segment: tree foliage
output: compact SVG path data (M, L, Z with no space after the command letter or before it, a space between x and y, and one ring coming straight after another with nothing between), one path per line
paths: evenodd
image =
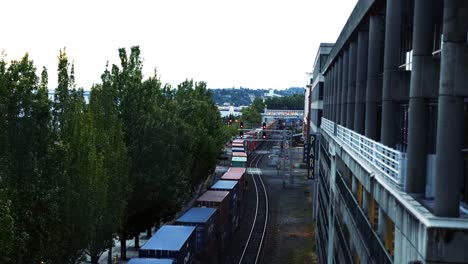
M46 69L37 77L35 65L27 54L19 61L6 62L4 54L0 58L0 263L79 263L86 255L90 255L92 263L97 263L99 258L106 249L113 245L114 238L126 239L174 215L193 191L214 169L216 160L226 136L218 111L204 82L185 81L175 89L168 85L163 85L156 74L145 79L142 73L143 66L139 47L132 47L128 56L125 49L119 49L120 64L105 68L100 83L92 86L88 105L85 100L83 89L76 88L74 66L69 61L65 50L61 50L58 57L58 80L53 101L48 98L48 74Z
M304 94L296 94L292 95L283 97L275 97L269 98L265 100L265 105L266 105L268 109L287 110L303 110L304 106Z

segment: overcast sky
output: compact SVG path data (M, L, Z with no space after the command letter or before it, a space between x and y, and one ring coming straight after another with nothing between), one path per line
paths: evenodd
M209 88L239 87L280 89L295 86L306 86L306 73L311 71L319 43L335 41L358 0L237 0L233 1L215 0L155 0L149 1L135 0L129 1L111 0L27 0L2 0L0 14L0 50L5 50L8 60L21 58L28 51L38 70L45 66L49 69L50 89L56 85L57 56L60 48L65 47L69 58L75 62L76 81L78 86L87 89L94 83L98 83L107 61L118 63L118 48L139 45L144 59L144 75L149 76L157 68L163 82L176 85L187 78L207 82Z

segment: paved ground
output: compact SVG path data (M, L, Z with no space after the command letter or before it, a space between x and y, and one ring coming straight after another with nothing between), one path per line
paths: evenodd
M285 264L318 263L317 257L315 251L314 228L312 213L312 195L311 190L314 183L306 179L306 170L297 169L293 170L294 178L284 177L286 184L283 189L283 178L282 169L278 175L276 169L267 166L267 155L260 164L263 179L266 185L269 198L270 208L268 229L266 237L264 249L261 257L261 263L274 264ZM250 187L247 192L247 202L243 219L228 250L222 254L221 263L225 263L229 264L233 263L237 264L249 233L253 217L255 204L255 193L249 175L247 179ZM290 172L285 171L288 176Z
M266 185L270 207L269 221L265 244L261 257L261 263L270 264L287 264L318 263L315 250L314 227L312 212L312 189L314 183L307 179L305 170L293 169L293 181L289 176L289 172L281 170L279 175L274 167L267 166L267 154L260 164L263 179ZM255 193L253 189L253 185L250 174L247 178L249 187L247 191L244 215L231 243L224 253L212 258L209 264L224 263L228 264L233 263L237 264L251 228L255 205ZM130 240L126 242L128 247L127 254L128 258L137 257L139 252L133 247L134 240ZM120 255L119 242L113 250L113 256ZM140 234L140 246L147 241L145 233ZM100 258L100 263L107 263L107 252ZM286 185L283 189L283 179L286 179ZM127 263L119 261L118 263Z
M270 208L270 216L269 227L266 239L266 244L263 253L262 263L274 264L287 263L295 264L304 263L318 263L315 251L314 226L312 215L311 194L311 182L306 180L306 176L295 176L294 183L287 183L284 189L282 182L282 176L272 175L264 175L269 194Z

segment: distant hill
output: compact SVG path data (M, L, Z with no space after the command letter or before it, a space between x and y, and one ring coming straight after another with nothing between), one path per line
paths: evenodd
M250 105L256 97L265 98L265 94L269 92L269 89L252 89L240 87L241 88L220 88L210 89L214 100L216 104L221 105L227 103L235 106ZM283 96L287 96L295 94L304 94L304 88L300 87L291 87L291 88L280 90L274 90L274 93Z

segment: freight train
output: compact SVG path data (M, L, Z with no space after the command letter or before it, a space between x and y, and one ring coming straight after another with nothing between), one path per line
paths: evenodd
M196 201L195 206L190 209L177 219L173 225L164 225L139 249L139 258L133 258L127 263L132 264L170 264L213 263L217 262L216 256L227 248L238 226L244 210L246 185L247 156L259 147L265 137L263 130L273 129L275 122L270 122L260 129L251 130L244 133L244 138L233 139L232 149L231 167L204 193Z

